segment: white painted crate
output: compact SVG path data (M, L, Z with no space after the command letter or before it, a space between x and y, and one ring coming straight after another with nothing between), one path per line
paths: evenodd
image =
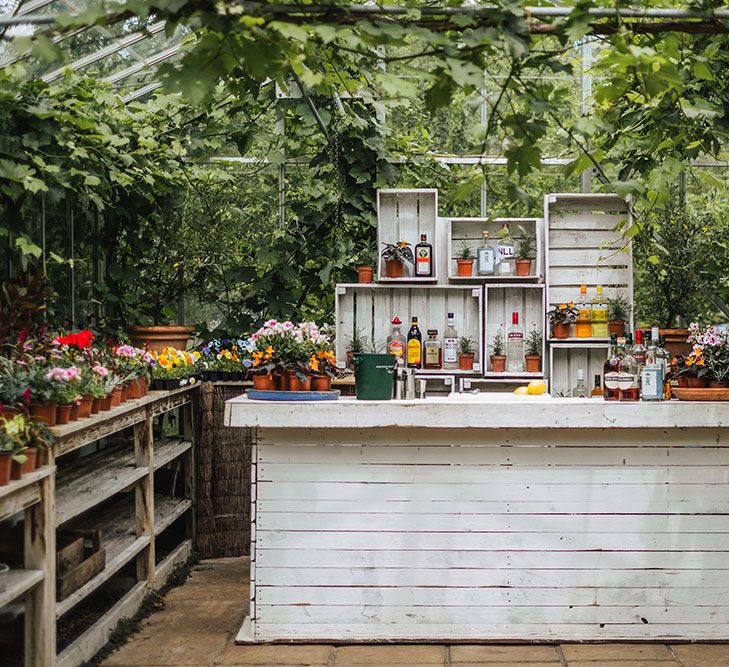
M484 325L485 338L484 345L486 360L484 377L504 379L513 378L541 378L545 376L546 360L544 337L542 347L542 373L494 373L489 368L489 359L491 342L501 326L503 325L504 341L512 322L512 312L519 312L519 321L524 331L525 340L533 325L544 334L545 315L545 290L543 284L527 284L523 285L505 284L489 284L485 286L484 309L485 320Z
M347 344L357 327L380 351L385 351L387 338L391 329L391 320L396 314L402 321L403 335L407 335L411 317L416 316L424 341L429 329L437 329L442 340L448 312L454 312L455 326L460 336L468 336L476 342L476 355L473 371L445 370L419 371L424 374L449 374L480 373L483 356L483 292L480 287L427 285L410 286L402 285L381 285L339 284L335 291L336 325L336 351L340 366L345 361Z
M387 189L377 191L378 235L378 282L397 283L436 283L439 269L439 255L442 247L437 238L438 189ZM411 243L413 247L420 242L420 237L423 233L427 234L428 242L432 244L434 259L434 274L432 278L414 277L414 266L406 262L403 278L385 278L385 266L380 254L383 248L383 243L395 243L404 239Z
M608 343L594 343L582 344L562 343L553 341L550 345L549 364L552 396L567 395L577 383L577 369L583 369L585 373L585 383L589 395L594 385L594 375L600 374L602 383L603 368L607 357Z
M543 274L543 220L539 218L446 218L447 248L447 273L449 281L486 283L493 282L540 282ZM507 222L517 251L522 237L520 226L535 237L535 256L532 263L530 276L484 276L458 277L457 272L457 259L464 244L469 246L475 258L477 249L482 245L482 231L488 230L492 241L498 239L498 233ZM476 268L474 261L474 273Z

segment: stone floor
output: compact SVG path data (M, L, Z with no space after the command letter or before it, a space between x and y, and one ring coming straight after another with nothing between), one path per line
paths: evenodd
M107 667L211 667L215 665L269 667L290 667L307 665L317 667L369 666L396 667L430 666L475 667L602 667L729 667L729 645L601 644L573 644L518 646L488 645L367 645L351 646L303 645L289 646L277 645L235 646L233 639L241 624L245 603L248 598L246 559L221 559L204 562L198 566L184 586L172 590L167 596L164 609L148 618L140 631L102 664Z

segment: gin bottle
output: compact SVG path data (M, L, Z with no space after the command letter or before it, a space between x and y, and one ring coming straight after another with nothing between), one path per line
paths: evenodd
M514 275L514 268L515 252L508 225L504 223L499 233L500 238L497 244L497 274L503 276L509 276Z
M454 313L449 312L447 318L447 325L444 333L443 346L443 367L447 369L454 369L458 368L458 333L455 327Z
M577 369L577 382L571 393L572 397L583 398L587 397L587 389L585 383L584 373L584 369Z
M487 276L494 275L495 271L495 257L494 248L489 245L489 232L485 229L482 233L483 239L483 243L477 250L477 274L481 276Z
M507 333L506 353L507 357L506 368L507 372L514 373L524 373L524 335L523 330L519 324L519 315L516 311L512 313L512 325Z

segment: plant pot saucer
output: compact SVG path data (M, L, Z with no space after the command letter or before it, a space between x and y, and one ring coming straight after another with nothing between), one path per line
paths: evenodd
M294 391L264 390L248 389L246 395L249 399L267 401L280 401L284 402L309 401L328 401L337 400L341 392L338 390L324 391Z

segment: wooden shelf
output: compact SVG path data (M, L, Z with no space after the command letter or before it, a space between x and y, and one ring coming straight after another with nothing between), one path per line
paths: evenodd
M0 591L0 608L12 603L26 594L44 579L44 572L39 570L12 569L8 572L7 579L7 585L4 591Z
M491 371L488 371L483 374L483 378L490 379L517 380L524 380L543 379L545 376L544 372L535 373L519 372L505 372L499 373Z
M524 276L511 276L507 275L493 276L459 276L455 275L449 277L449 281L455 283L488 284L491 288L496 284L506 283L508 287L533 287L540 284L541 277L536 275Z
M45 466L25 475L20 480L12 481L7 485L0 487L0 522L18 513L27 509L41 500L40 481L52 474L54 466Z
M169 439L164 441L159 441L154 443L154 469L156 470L168 464L181 456L187 452L192 448L192 442L178 439Z
M548 339L549 344L553 346L566 347L575 347L591 345L595 345L606 346L610 344L610 338L598 338L586 337L584 338L570 337L565 339Z
M438 284L438 277L426 277L404 276L399 278L381 277L378 278L377 282L383 284Z
M156 537L173 523L192 507L192 501L188 499L182 499L175 497L167 497L155 495L155 514L154 533Z

